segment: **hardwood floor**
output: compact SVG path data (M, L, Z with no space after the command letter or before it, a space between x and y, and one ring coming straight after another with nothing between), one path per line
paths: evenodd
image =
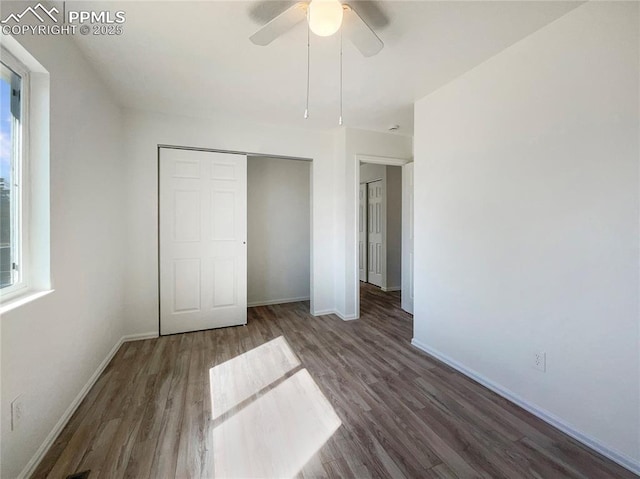
M64 478L69 474L90 469L89 478L181 478L249 476L448 478L632 478L636 476L590 450L507 401L411 346L412 318L399 308L399 293L387 293L366 284L361 291L362 319L345 323L333 315L315 318L308 314L308 302L250 308L248 326L170 336L124 344L71 419L35 472L34 477Z

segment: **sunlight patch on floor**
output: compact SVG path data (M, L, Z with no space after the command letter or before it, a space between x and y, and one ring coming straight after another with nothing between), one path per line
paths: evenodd
M216 419L267 387L301 364L282 335L272 340L210 369L210 382L212 403L213 419Z
M213 476L223 478L283 478L295 476L341 425L340 419L307 370L300 369L287 378L286 373L293 370L300 364L284 338L280 337L232 360L241 366L229 365L214 372L215 367L210 370L212 409L212 415L220 421L213 430ZM251 391L263 391L259 395L244 397ZM250 361L238 359L249 354ZM231 392L239 386L242 393ZM223 418L220 409L227 413Z

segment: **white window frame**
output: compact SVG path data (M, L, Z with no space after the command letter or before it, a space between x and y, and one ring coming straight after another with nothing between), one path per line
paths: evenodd
M22 238L20 243L21 247L20 283L0 289L0 316L53 292L51 281L50 192L50 74L35 57L10 35L0 33L0 59L23 78L22 89L22 146L20 208Z
M30 141L29 130L30 110L29 106L30 90L30 70L2 45L0 53L0 61L21 77L20 105L21 109L19 144L20 156L19 161L15 162L13 174L16 178L11 180L17 183L19 198L16 224L19 231L17 246L17 263L20 279L10 286L0 289L1 302L4 303L24 294L30 289L30 223L29 192L30 178L29 147Z

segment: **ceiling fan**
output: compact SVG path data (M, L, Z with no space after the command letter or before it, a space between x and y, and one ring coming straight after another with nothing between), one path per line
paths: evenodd
M356 48L366 57L374 56L381 51L384 45L380 39L355 10L352 6L342 3L338 0L311 0L310 2L302 1L296 3L271 20L249 38L256 45L266 46L299 23L306 19L310 30L318 36L330 36L342 29L342 33L349 38Z

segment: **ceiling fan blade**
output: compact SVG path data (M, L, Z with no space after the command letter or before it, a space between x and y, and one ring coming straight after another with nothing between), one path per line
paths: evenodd
M307 2L298 2L270 21L249 38L254 44L263 46L267 45L302 21L306 19L307 6Z
M384 44L375 33L351 6L345 4L343 23L344 32L360 52L366 57L374 56L382 50Z

